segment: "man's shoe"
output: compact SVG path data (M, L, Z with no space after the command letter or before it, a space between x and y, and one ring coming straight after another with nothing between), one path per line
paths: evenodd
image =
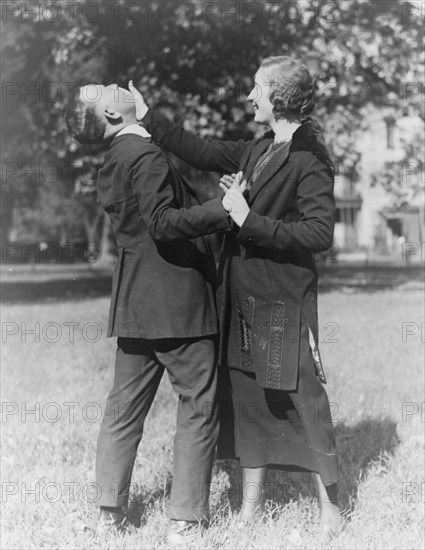
M169 548L176 549L184 549L189 547L189 545L194 544L201 535L200 525L198 522L182 520L170 520L166 535L166 540Z
M108 535L121 535L128 531L130 527L130 525L122 509L118 509L114 510L109 509L101 508L98 523L96 529L96 534L100 537L104 537Z

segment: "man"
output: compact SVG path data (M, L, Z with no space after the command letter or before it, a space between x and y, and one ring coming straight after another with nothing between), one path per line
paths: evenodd
M97 482L101 489L99 530L123 528L133 466L145 419L165 368L179 397L174 448L174 474L169 507L170 523L167 533L168 545L185 544L185 535L194 525L208 520L208 498L214 450L218 433L215 351L218 328L214 297L215 265L207 243L201 235L229 228L229 220L219 198L199 206L193 193L159 147L151 142L149 134L137 123L134 95L119 86L88 85L77 90L67 109L66 122L75 139L81 143L109 143L104 165L98 175L97 189L99 202L109 214L118 244L118 258L113 277L108 336L118 336L114 386L108 397L98 441L96 465Z

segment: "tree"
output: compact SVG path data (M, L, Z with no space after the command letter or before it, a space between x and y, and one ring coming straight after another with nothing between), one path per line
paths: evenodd
M372 185L379 185L387 191L392 198L393 206L399 208L412 204L418 195L423 194L424 190L424 166L423 161L424 155L423 132L417 132L412 134L409 139L402 140L403 152L402 158L395 161L387 162L379 172L373 175Z
M63 116L69 93L78 82L90 79L102 81L104 77L105 57L105 40L96 36L95 28L88 21L81 10L75 10L73 17L60 17L59 21L52 23L51 3L46 0L37 3L35 17L24 18L22 10L26 9L23 3L16 5L16 12L3 17L2 54L3 63L2 86L4 94L2 106L2 213L11 213L3 218L2 229L3 241L8 239L14 206L31 207L44 214L40 217L33 216L34 232L37 226L53 229L55 222L60 227L77 227L79 218L78 211L73 211L65 207L66 201L71 201L73 208L78 207L78 201L74 200L75 175L74 164L87 158L86 151L73 142L65 127ZM98 165L101 150L98 146L91 154L90 163L95 158ZM67 2L53 3L65 9Z
M102 162L103 147L85 148L76 145L67 133L63 120L63 113L70 85L80 82L115 82L125 86L131 77L151 103L201 135L248 139L265 131L254 123L245 99L260 59L270 55L292 55L304 60L317 80L317 117L324 127L326 138L340 171L355 180L360 156L356 148L360 133L369 126L363 108L368 103L380 110L383 106L397 119L407 106L424 118L421 90L424 57L421 19L415 5L399 0L362 0L275 2L260 0L244 0L232 2L210 2L202 0L155 0L126 3L122 0L95 3L80 0L72 18L64 16L55 24L49 16L49 0L42 0L39 20L23 20L20 13L7 19L2 40L3 58L7 60L3 76L7 92L4 110L3 142L8 171L2 182L2 194L12 204L29 204L42 188L42 181L34 181L34 176L23 178L16 166L36 160L46 165L53 158L64 174L67 168L77 163L83 171ZM71 193L75 192L76 173L71 173L69 178L61 178ZM20 91L36 84L41 88L38 98ZM101 17L89 16L88 5L97 7ZM86 198L79 202L81 208L87 208ZM65 15L67 2L54 2L63 5Z

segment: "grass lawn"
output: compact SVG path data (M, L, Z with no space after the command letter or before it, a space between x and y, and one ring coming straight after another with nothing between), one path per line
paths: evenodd
M421 325L423 321L423 292L415 290L386 290L364 293L334 290L320 295L321 351L328 379L327 387L336 427L340 472L340 498L347 520L344 532L332 541L322 541L318 536L318 508L310 474L270 472L267 512L262 523L242 530L237 527L238 489L241 483L238 467L231 461L216 463L212 487L212 525L204 537L196 543L195 548L252 549L293 548L390 549L418 549L424 547L424 413L423 378L424 346ZM99 541L94 534L97 516L94 465L96 441L105 400L112 383L115 342L105 337L109 298L95 297L91 299L53 303L9 304L2 308L2 400L2 549L108 548L125 549L165 548L166 511L172 465L172 440L174 428L176 399L165 376L147 422L134 470L131 509L142 518L142 526L123 537ZM417 333L403 336L403 325L406 332Z

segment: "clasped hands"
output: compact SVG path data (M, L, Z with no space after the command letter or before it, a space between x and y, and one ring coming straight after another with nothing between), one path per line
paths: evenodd
M247 184L246 180L243 177L243 172L239 171L237 174L225 175L221 178L219 184L222 190L226 192L222 200L223 207L237 225L240 227L242 226L249 213L250 209L243 195L244 191L246 190Z

